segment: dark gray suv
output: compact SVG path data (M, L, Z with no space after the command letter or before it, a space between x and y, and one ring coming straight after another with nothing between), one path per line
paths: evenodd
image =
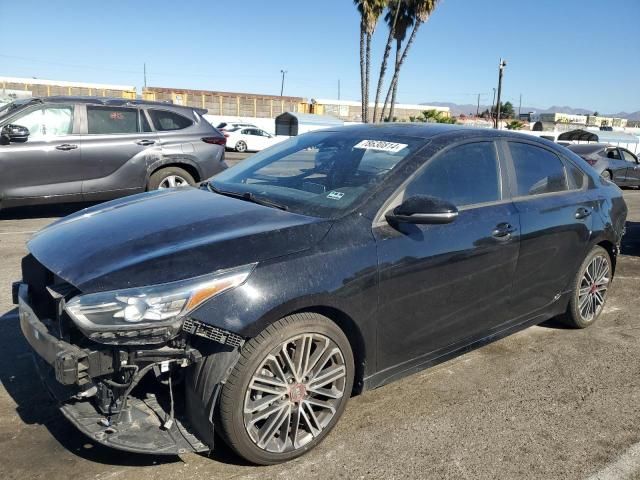
M75 97L45 97L19 101L0 111L0 208L47 203L107 200L147 190L193 185L214 175L227 168L224 158L226 138L203 118L204 110L156 102L111 98Z

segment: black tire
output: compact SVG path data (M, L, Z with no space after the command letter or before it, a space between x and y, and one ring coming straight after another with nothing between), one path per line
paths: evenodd
M603 302L598 308L594 308L594 313L591 318L587 318L581 313L580 296L580 290L584 280L585 272L596 258L600 258L605 261L608 270L606 287L610 288L613 269L612 268L612 261L608 252L603 248L599 246L595 246L588 254L578 270L573 283L573 292L566 313L560 318L569 327L582 329L591 326L601 314L606 301L608 291L604 291Z
M147 190L150 191L159 189L163 182L168 178L172 176L178 177L185 180L188 184L192 186L196 183L192 175L184 169L173 166L162 168L153 173L150 177L147 184Z
M237 142L235 146L235 150L240 153L248 152L247 151L247 143L241 140Z
M354 374L354 362L349 342L340 328L333 322L324 316L313 313L299 313L284 318L269 326L258 335L243 346L239 360L235 365L221 391L216 423L219 427L218 431L223 439L238 455L255 464L268 465L284 462L300 456L313 448L322 441L336 424L343 412L352 390ZM245 399L249 398L248 390L253 376L270 354L290 340L302 334L312 334L327 338L337 346L343 356L345 369L343 394L337 401L335 412L326 425L314 438L298 448L282 453L271 452L258 446L250 436L245 425L244 413ZM291 431L289 426L294 413L287 422L287 439ZM288 394L285 399L292 405L296 405ZM296 407L302 410L301 403Z

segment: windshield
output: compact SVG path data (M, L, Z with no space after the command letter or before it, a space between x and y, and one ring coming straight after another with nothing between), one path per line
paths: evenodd
M230 192L250 194L258 198L266 199L279 204L294 212L319 217L335 217L344 212L380 184L401 161L425 144L425 140L410 137L387 135L373 131L362 133L347 129L343 131L323 131L309 133L289 139L255 155L216 176L211 182L217 189Z
M11 114L15 112L19 109L24 107L35 101L32 99L19 99L21 100L16 100L7 104L0 106L0 119Z

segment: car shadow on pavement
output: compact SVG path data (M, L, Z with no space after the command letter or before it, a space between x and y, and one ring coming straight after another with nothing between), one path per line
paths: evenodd
M8 208L0 211L0 220L16 220L40 218L56 218L66 216L88 207L95 205L97 202L85 202L83 203L75 203L48 205L43 205L19 207Z
M147 466L181 462L180 457L176 456L125 453L96 443L76 429L58 410L56 402L47 391L40 379L31 350L24 338L20 329L17 309L13 309L0 316L0 383L16 404L16 412L25 425L43 425L55 440L70 452L86 460L102 464L122 466ZM222 440L218 440L213 452L202 455L218 462L239 465L248 465L229 448Z

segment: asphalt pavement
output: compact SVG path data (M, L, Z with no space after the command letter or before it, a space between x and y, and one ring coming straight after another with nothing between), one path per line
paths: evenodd
M157 457L120 452L97 445L70 426L42 389L28 348L20 333L15 309L11 304L10 283L20 278L20 259L25 253L25 242L32 233L58 218L77 210L80 206L21 209L0 213L0 389L0 479L131 479L327 478L576 479L640 479L640 324L637 313L640 303L640 191L626 189L625 196L631 212L615 280L603 315L594 327L580 331L568 329L552 321L528 329L423 372L350 400L342 420L324 443L304 457L283 465L257 467L246 464L222 444L209 456L191 454L180 457Z

